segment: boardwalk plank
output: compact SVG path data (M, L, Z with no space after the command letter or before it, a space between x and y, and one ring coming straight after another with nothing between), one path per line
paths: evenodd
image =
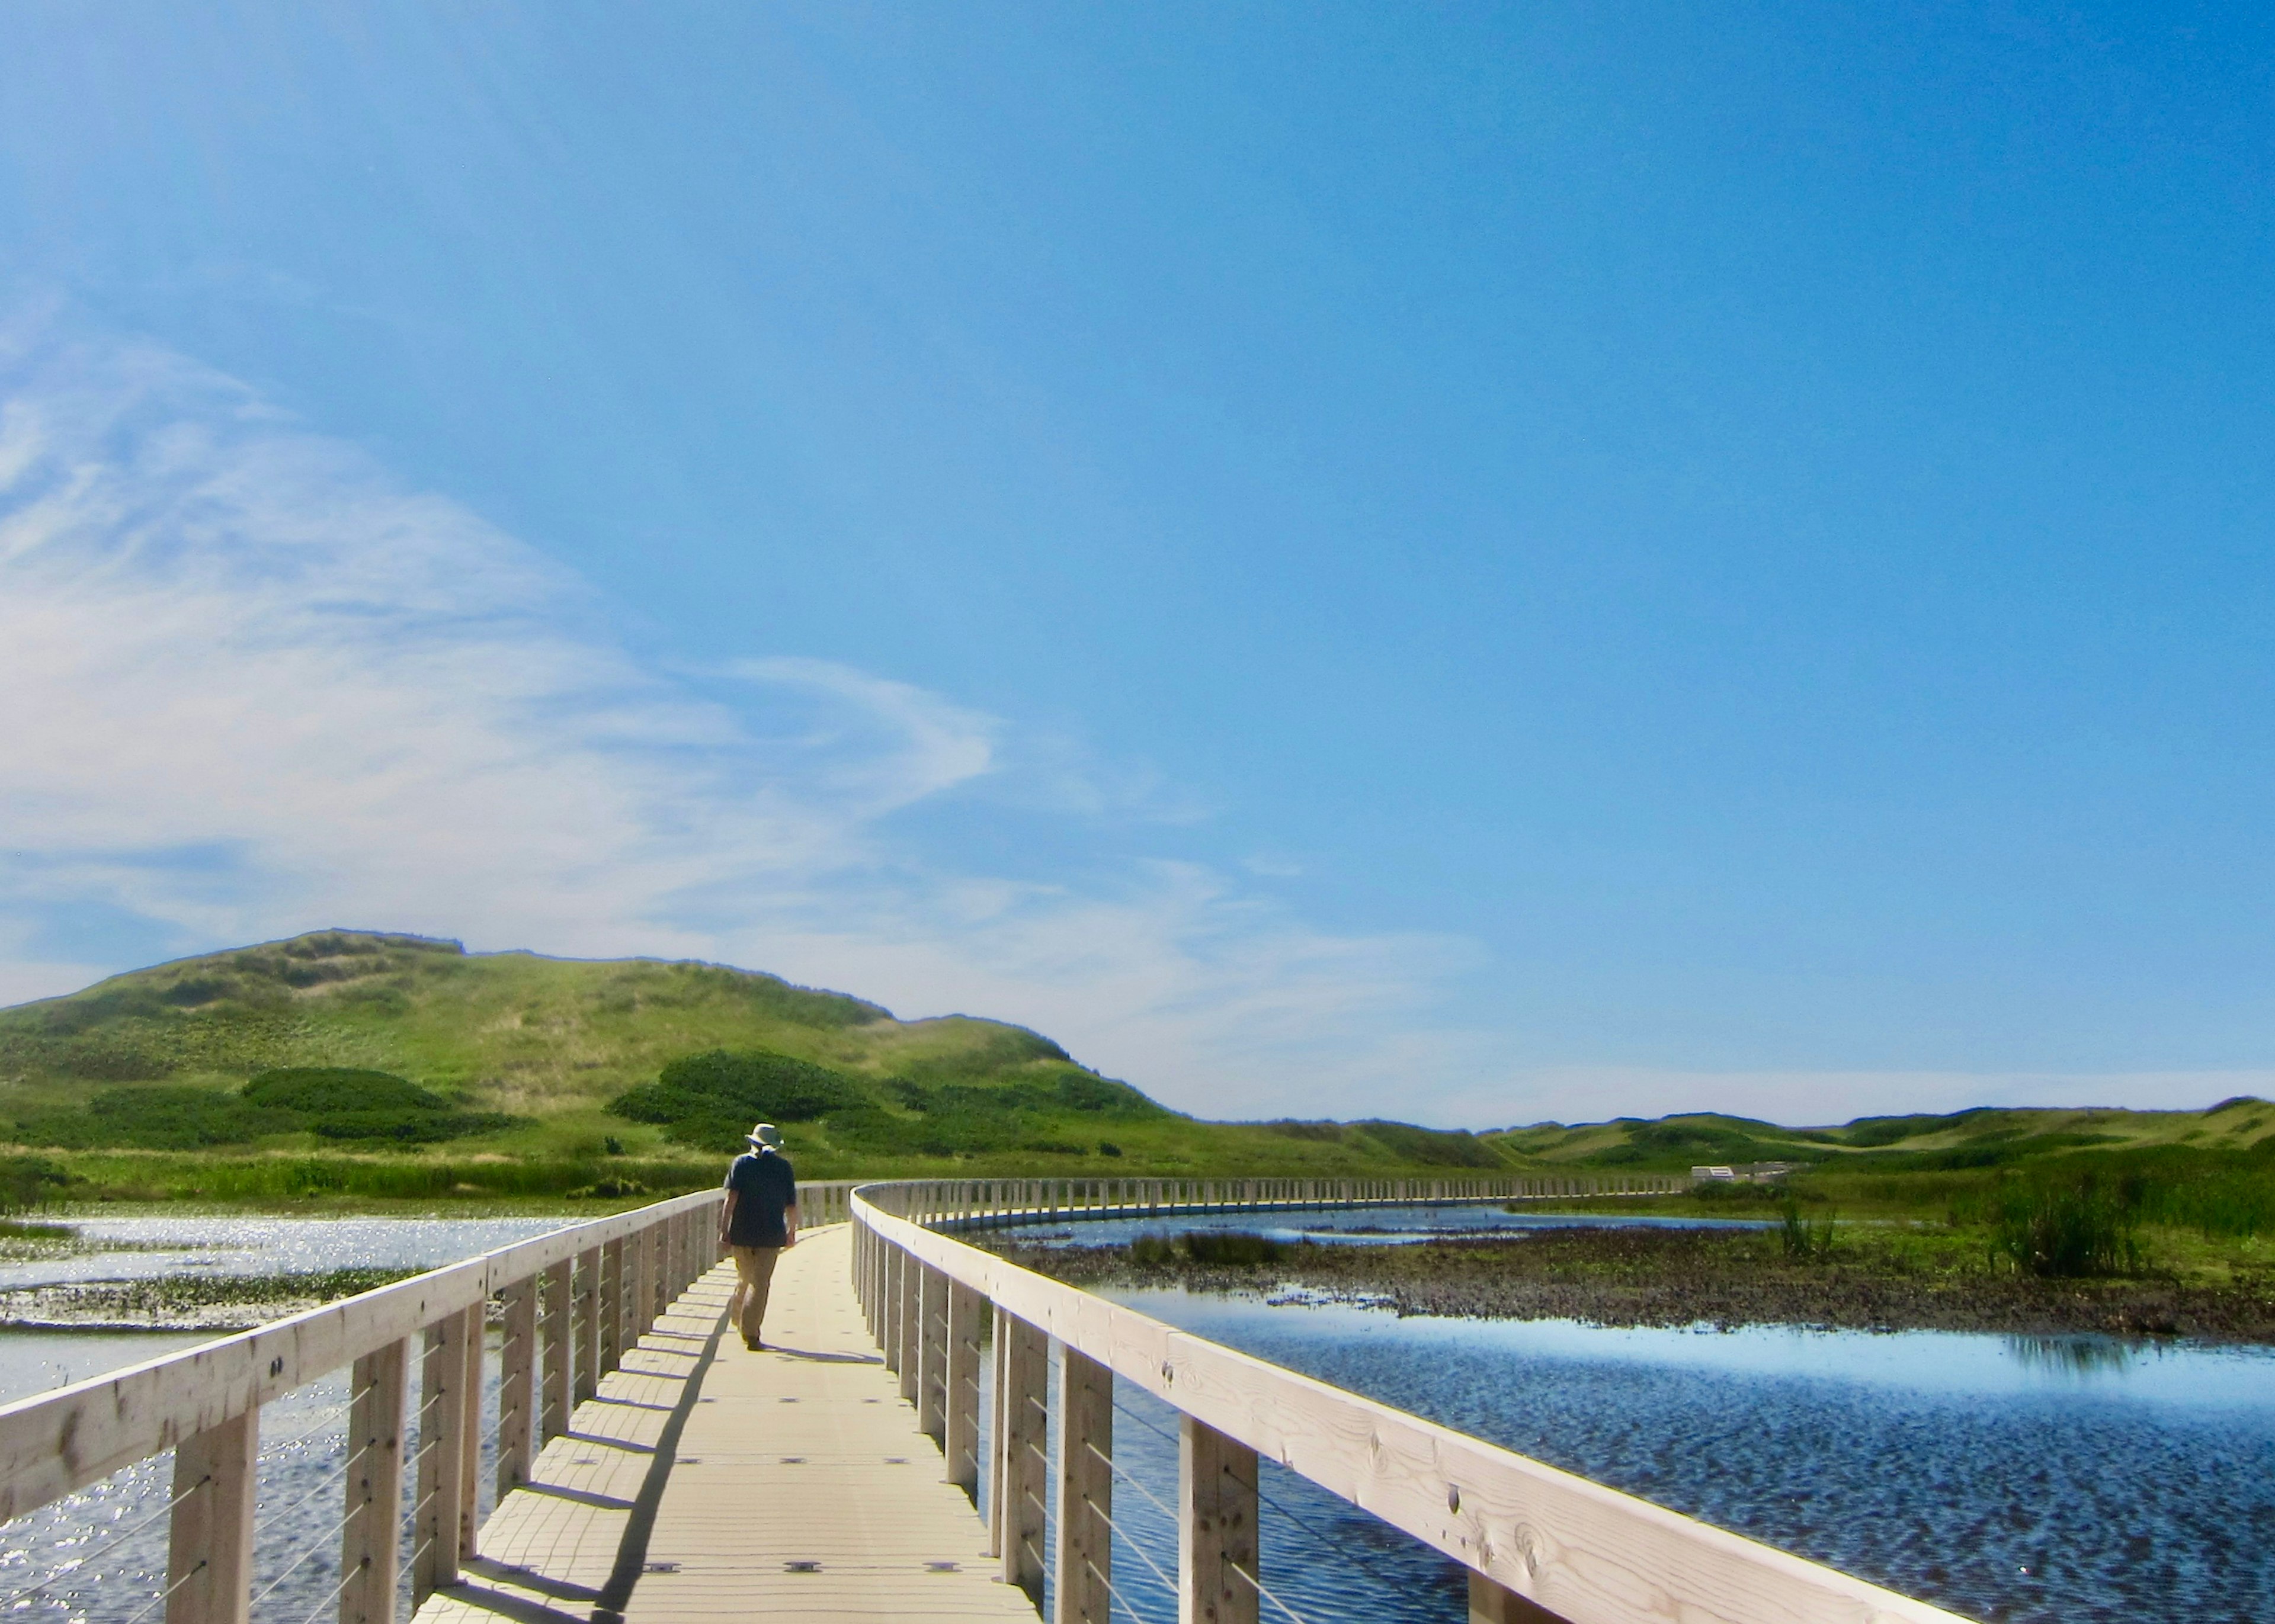
M996 1578L983 1525L884 1367L865 1329L849 1283L848 1231L842 1226L807 1234L778 1266L767 1315L768 1351L750 1353L729 1333L707 1368L702 1362L734 1282L730 1265L702 1276L571 1416L569 1432L547 1443L533 1467L531 1485L505 1498L481 1531L481 1555L464 1584L436 1594L419 1611L418 1624L571 1624L588 1619L618 1560L658 1443L698 1370L702 1378L674 1451L624 1624L700 1624L752 1617L840 1624L914 1616L1001 1624L1036 1624L1028 1598Z

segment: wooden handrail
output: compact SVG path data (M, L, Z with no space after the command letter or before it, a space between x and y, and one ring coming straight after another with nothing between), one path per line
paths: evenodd
M1015 1450L1038 1435L1028 1409L1046 1402L1027 1339L1046 1333L1073 1371L1101 1366L1173 1406L1183 1417L1180 1530L1181 1619L1255 1620L1254 1455L1267 1456L1468 1567L1473 1620L1598 1624L1953 1624L1957 1615L1198 1336L965 1243L946 1232L1000 1211L1056 1214L1222 1210L1211 1190L1189 1208L1170 1198L1185 1191L1083 1189L1054 1180L1030 1190L1024 1182L905 1182L863 1186L852 1197L855 1285L892 1366L931 1370L930 1326L911 1322L898 1305L932 1301L933 1278L986 1296L995 1314L997 1415L1017 1409L1017 1424L996 1431ZM1034 1468L999 1446L994 1453L993 1540L1008 1580L1035 1590L1042 1571L1024 1501L1035 1492ZM1103 1624L1104 1563L1083 1518L1059 1518L1057 1624ZM1111 1483L1066 1477L1111 1454L1110 1415L1080 1383L1080 1395L1050 1420L1058 1433L1061 1490L1098 1503ZM1369 1183L1364 1202L1395 1199Z
M13 1520L148 1456L175 1450L165 1624L242 1624L246 1620L260 1409L332 1371L350 1368L351 1460L344 1493L340 1624L391 1624L396 1607L396 1510L408 1498L422 1517L413 1574L413 1602L453 1579L473 1549L485 1307L495 1295L506 1299L508 1328L501 1356L501 1477L510 1482L542 1442L563 1431L573 1396L589 1394L670 1301L718 1258L715 1190L564 1227L259 1327L0 1407L0 1522ZM418 1411L438 1443L419 1451L417 1493L404 1494L405 1411L412 1371L419 1372ZM807 1222L826 1222L846 1212L848 1185L801 1186Z

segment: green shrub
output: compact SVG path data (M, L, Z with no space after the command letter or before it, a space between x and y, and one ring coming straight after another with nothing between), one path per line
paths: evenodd
M80 1107L28 1112L18 1117L14 1135L24 1144L64 1149L123 1148L195 1150L223 1144L246 1143L264 1134L291 1131L300 1124L295 1114L260 1107L219 1091L185 1086L156 1085L100 1090Z
M1289 1249L1282 1243L1259 1235L1243 1232L1190 1231L1182 1235L1180 1243L1187 1256L1197 1265L1250 1267L1282 1261Z
M374 1069L339 1068L276 1068L257 1073L243 1088L240 1096L251 1104L315 1115L399 1111L441 1111L449 1109L450 1102L399 1076Z
M317 1120L310 1125L317 1135L327 1139L410 1144L440 1143L499 1131L521 1124L522 1120L505 1114L480 1112L426 1111L343 1112Z
M0 1159L0 1213L17 1213L42 1205L71 1182L69 1174L60 1166L44 1157L17 1155Z
M732 1123L735 1144L756 1121L802 1122L863 1102L861 1091L849 1079L822 1066L766 1050L733 1052L720 1049L676 1059L663 1067L656 1083L634 1086L612 1100L607 1109L629 1120L662 1124L671 1137L710 1146L722 1140L722 1124Z
M1141 1267L1168 1267L1182 1260L1206 1266L1251 1267L1283 1261L1289 1249L1282 1243L1257 1234L1243 1232L1188 1231L1174 1238L1152 1235L1140 1235L1131 1242L1127 1252L1132 1264Z
M2139 1268L2140 1256L2136 1237L2141 1190L2130 1182L2088 1170L2067 1178L2047 1176L2007 1183L1998 1192L1992 1243L1994 1256L2023 1273L2044 1277L2063 1278L2131 1273Z

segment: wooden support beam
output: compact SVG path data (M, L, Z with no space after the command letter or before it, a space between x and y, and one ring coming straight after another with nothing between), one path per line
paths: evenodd
M551 1440L566 1431L571 1403L571 1263L564 1259L545 1271L542 1311L542 1399L538 1409L540 1419L540 1443Z
M943 1445L948 1479L977 1500L979 1469L979 1422L981 1396L980 1295L961 1281L948 1281Z
M632 1311L624 1348L630 1353L654 1324L657 1286L655 1234L653 1226L632 1237L627 1243L632 1254Z
M466 1332L470 1317L479 1333L480 1309L446 1315L429 1330L422 1360L412 1567L413 1610L436 1590L457 1582L464 1544L465 1484L463 1462L468 1439L465 1386L468 1367Z
M168 1562L166 1624L245 1624L249 1615L258 1442L258 1410L252 1409L185 1439L176 1447Z
M460 1484L458 1552L461 1561L476 1554L482 1515L480 1507L481 1447L484 1430L481 1422L485 1343L485 1305L478 1304L463 1311L460 1344L465 1363L458 1391L460 1415L458 1438Z
M898 1356L897 1371L902 1398L913 1402L918 1396L920 1365L918 1348L921 1324L923 1265L903 1249L897 1265L899 1276L897 1324Z
M346 1478L341 1573L344 1584L339 1601L338 1624L394 1624L401 1522L404 1422L412 1344L398 1341L357 1360L352 1367L347 1446L351 1453Z
M1468 1571L1469 1624L1567 1624L1567 1620L1473 1568Z
M510 1284L505 1289L500 1361L499 1420L495 1469L496 1497L501 1499L525 1484L540 1443L535 1425L535 1381L538 1340L537 1280L533 1278Z
M994 1311L996 1337L1003 1350L1002 1389L996 1420L1001 1492L994 1504L999 1529L997 1544L1004 1582L1019 1586L1039 1606L1045 1576L1045 1545L1049 1475L1046 1453L1049 1348L1047 1335L1039 1327L1008 1313L998 1303Z
M1259 1617L1257 1461L1256 1452L1188 1416L1181 1416L1178 1569L1179 1582L1179 1624L1257 1624Z
M918 1371L917 1402L919 1430L945 1448L945 1409L948 1328L947 1278L939 1271L926 1265L918 1267Z
M626 1315L624 1274L624 1245L622 1239L610 1239L601 1248L602 1263L599 1300L601 1360L597 1369L602 1376L620 1369L623 1346L623 1329Z
M900 1367L899 1309L900 1305L899 1273L903 1256L902 1248L880 1244L880 1279L881 1294L880 1306L880 1343L887 1370L897 1375Z
M600 1370L601 1333L599 1288L601 1252L597 1247L579 1253L576 1265L575 1346L573 1397L577 1404L596 1397Z
M1052 1419L1059 1469L1054 1582L1054 1624L1110 1624L1113 1377L1110 1368L1061 1342L1061 1403Z
M990 1388L986 1517L988 1538L987 1556L1000 1560L1003 1552L1006 1421L1008 1413L1005 1380L1009 1342L1004 1318L991 1307L988 1366Z

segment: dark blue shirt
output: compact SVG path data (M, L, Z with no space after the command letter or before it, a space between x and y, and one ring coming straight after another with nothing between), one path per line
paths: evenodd
M736 1193L735 1211L727 1236L730 1246L782 1247L789 1237L783 1211L796 1203L796 1178L792 1165L785 1156L770 1149L742 1155L733 1161L722 1187Z

